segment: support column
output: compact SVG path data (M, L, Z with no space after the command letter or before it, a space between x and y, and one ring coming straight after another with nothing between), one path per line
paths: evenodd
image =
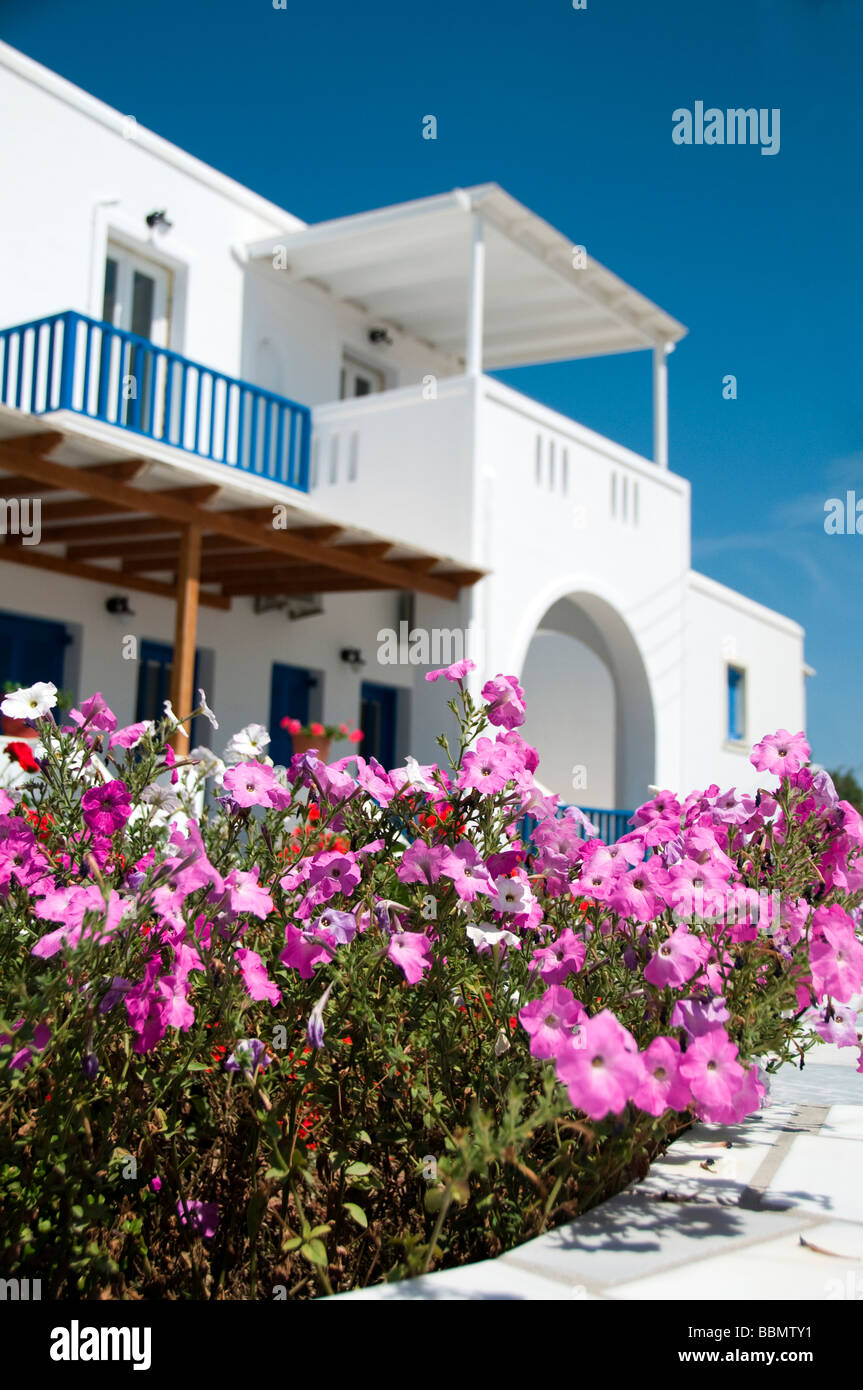
M662 468L668 469L668 381L667 354L671 349L665 343L654 346L653 355L653 457L655 463Z
M193 711L195 698L194 684L197 620L199 601L201 549L201 528L196 525L186 525L181 533L177 579L175 629L171 691L171 703L176 715L183 717ZM181 735L175 735L171 741L177 752L179 743L185 751L189 744Z
M485 274L485 255L484 224L482 215L476 211L472 216L471 256L469 288L466 353L466 370L468 375L476 377L482 374L483 364L483 341Z

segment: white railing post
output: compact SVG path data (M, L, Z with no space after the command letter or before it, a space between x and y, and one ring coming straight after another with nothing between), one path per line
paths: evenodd
M483 337L485 274L485 248L483 216L478 212L473 212L472 217L471 252L468 306L466 354L466 371L469 376L477 377L482 374L483 358Z
M668 378L667 357L674 345L662 343L655 346L653 352L653 460L661 468L668 469Z

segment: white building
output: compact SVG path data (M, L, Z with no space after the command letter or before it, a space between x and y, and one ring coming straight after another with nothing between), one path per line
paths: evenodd
M173 678L190 686L195 643L198 675L227 732L255 719L274 728L283 714L365 723L366 750L393 761L409 751L429 761L446 714L440 688L424 681L425 670L461 655L466 640L481 675L517 673L528 694L527 733L541 748L541 780L572 802L629 809L648 796L648 786L756 785L747 749L763 732L804 726L803 630L795 623L690 570L690 483L668 469L666 355L686 330L494 184L308 226L3 44L0 48L0 178L5 208L0 233L0 495L5 505L0 608L0 680L53 678L81 696L100 688L123 721L158 713L171 684L172 643L186 643ZM486 375L497 367L647 350L654 377L654 460L645 459ZM383 629L428 634L428 665L380 661ZM22 534L38 499L41 536ZM105 606L126 595L131 615Z

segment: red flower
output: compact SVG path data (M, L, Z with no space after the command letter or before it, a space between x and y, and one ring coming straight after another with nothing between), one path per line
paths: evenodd
M39 765L34 756L30 742L24 741L10 741L5 748L7 755L15 761L25 772L34 772L39 770Z
M44 841L49 838L55 821L49 812L40 817L36 811L22 803L22 809L24 816L36 831L38 839Z

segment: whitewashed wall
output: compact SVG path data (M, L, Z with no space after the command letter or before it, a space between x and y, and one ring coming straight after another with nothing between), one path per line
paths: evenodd
M144 129L6 45L0 44L0 128L15 137L0 140L0 180L6 213L0 221L0 328L72 309L101 319L105 253L108 239L117 240L174 271L173 348L209 366L254 382L259 345L267 338L275 342L284 364L283 394L306 405L337 399L343 348L384 369L389 385L408 384L452 369L445 358L399 335L390 349L374 349L367 339L372 319L316 289L281 282L244 263L245 244L305 225L293 216ZM153 234L144 224L147 214L165 208L174 228Z
M796 623L693 571L687 581L686 612L686 662L684 672L684 708L681 734L688 785L703 787L713 782L752 791L759 785L772 785L772 779L756 772L749 761L750 745L782 726L794 732L805 728L805 703L803 629ZM746 671L746 737L742 747L727 742L727 699L726 666L730 662Z
M410 667L376 665L377 631L396 624L396 595L385 592L365 595L325 595L325 614L292 622L279 612L254 614L251 599L235 599L231 611L200 609L197 647L214 652L213 677L206 692L222 727L212 742L217 751L232 732L251 721L269 724L271 671L274 661L323 671L323 719L328 722L359 723L361 680L368 679L408 689L414 676ZM129 595L134 617L108 615L104 606L111 587L0 564L0 609L26 616L49 618L66 623L74 635L65 677L80 698L100 689L122 722L134 720L138 672L138 662L122 659L122 639L126 634L167 643L173 643L173 604L167 600L141 593ZM359 647L369 665L358 674L338 658L342 647Z

